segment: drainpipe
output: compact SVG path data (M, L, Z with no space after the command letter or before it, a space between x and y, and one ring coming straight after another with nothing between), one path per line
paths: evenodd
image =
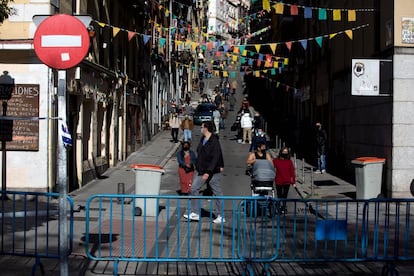
M126 160L127 156L127 91L128 77L126 73L126 65L127 59L126 61L126 56L124 56L124 76L123 93L124 97L123 98L123 131L122 135L123 143L123 147L122 160Z

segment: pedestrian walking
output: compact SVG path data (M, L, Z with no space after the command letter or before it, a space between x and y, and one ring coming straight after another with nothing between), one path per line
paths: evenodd
M170 117L169 121L169 125L171 129L171 135L172 139L171 142L178 143L178 136L180 125L180 120L178 117L178 113L173 113Z
M219 196L223 195L221 187L221 173L224 167L224 162L221 148L218 136L214 134L214 124L210 121L206 121L202 123L201 128L202 136L196 150L197 154L196 165L196 175L195 175L191 189L191 196L200 196L201 189L205 184L209 184L214 195ZM201 207L199 199L191 199L191 208L188 213L183 215L187 220L198 221L200 220ZM221 204L220 199L215 199L215 207L217 214L216 218L213 221L213 223L224 223L225 221L223 209L223 205Z
M291 159L289 150L287 147L283 147L280 151L278 156L273 160L273 164L275 168L276 172L275 180L275 184L278 198L283 199L287 198L290 186L292 185L296 188L296 179L294 165ZM287 211L286 207L286 203L284 200L280 209L280 213L286 213Z
M252 125L253 127L252 119L249 112L245 110L244 110L241 117L240 121L241 127L243 131L242 138L242 142L243 144L247 143L251 144L252 142Z
M252 142L250 146L249 152L254 152L257 147L258 144L261 143L265 145L266 149L266 151L269 147L266 135L267 134L263 131L264 130L260 128L256 130L258 131L254 131L254 136L253 134Z
M194 124L192 119L186 114L184 120L181 121L180 127L183 131L184 140L185 142L193 140L192 139L192 131L194 127Z
M216 108L213 112L213 120L215 128L215 134L218 134L220 129L220 124L221 116L220 112L218 108Z
M181 195L188 195L191 191L191 187L194 176L196 156L195 152L191 148L191 143L188 141L184 141L182 144L181 150L178 151L176 156L178 164L178 170L180 186L180 190L176 191Z
M235 103L236 105L237 100L235 96L235 93L231 93L231 95L229 97L229 111L234 111Z
M317 158L318 172L322 174L326 172L326 151L325 153L326 147L327 135L320 122L316 122L316 142Z

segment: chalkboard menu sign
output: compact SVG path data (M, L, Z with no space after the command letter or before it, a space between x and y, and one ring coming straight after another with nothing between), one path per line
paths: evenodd
M21 120L24 117L39 117L39 85L33 84L16 84L11 99L7 101L7 109L6 116L17 117L17 120L10 121L6 124L12 124L11 142L8 133L0 133L0 140L3 139L6 141L6 150L39 151L39 122L37 119ZM0 110L0 115L3 114ZM0 120L0 122L6 122Z

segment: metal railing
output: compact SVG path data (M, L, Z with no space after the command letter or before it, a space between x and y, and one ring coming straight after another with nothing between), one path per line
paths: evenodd
M58 201L59 194L55 193L19 192L5 191L6 198L2 192L1 208L0 212L1 218L0 239L0 255L9 255L35 258L35 263L32 268L32 275L35 275L37 267L40 267L42 274L44 274L44 270L41 261L42 258L60 259L59 246L60 244L59 237L58 216L59 218ZM71 254L73 241L73 202L71 198L67 196L67 202L70 207L69 219L68 255Z
M191 197L175 196L105 195L95 195L88 199L86 207L86 227L85 248L89 259L100 261L114 261L113 274L117 275L119 262L226 262L239 263L246 274L254 275L254 263L264 264L263 272L269 275L269 265L273 262L313 262L336 261L352 262L359 261L382 261L389 263L400 261L414 260L414 232L411 225L411 210L414 200L381 199L369 200L280 200L269 197L200 197L202 204L197 211L201 216L200 221L188 221L182 217L189 212ZM224 208L225 223L213 224L215 216L213 209L215 199L219 199ZM136 216L137 201L143 204L142 216ZM147 216L148 208L153 208L155 200L156 216ZM283 211L286 205L287 212Z

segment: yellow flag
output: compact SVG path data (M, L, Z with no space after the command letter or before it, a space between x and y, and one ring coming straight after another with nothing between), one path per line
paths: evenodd
M270 5L270 1L268 0L263 0L262 3L263 9L267 11L268 12L270 12L271 8Z
M261 45L260 44L256 44L255 47L258 54L260 51Z
M341 10L337 9L334 9L333 12L333 20L336 21L341 21Z
M279 63L276 61L274 61L273 66L274 68L278 68L279 67Z
M284 58L284 64L287 65L289 64L289 58Z
M242 56L246 56L247 54L247 50L243 50Z
M277 3L274 5L275 13L278 14L283 14L284 10L284 4L282 3Z
M255 75L256 77L260 77L260 72L258 69L256 72L255 70Z
M121 28L115 27L113 27L113 37L114 37L119 33L120 29Z
M237 56L235 55L233 55L232 58L233 61L237 61Z
M270 43L270 47L273 53L274 55L276 50L277 44L276 43L272 43L271 45Z
M334 38L337 34L338 33L333 33L329 35L329 39L330 39Z
M345 31L346 35L350 38L349 39L353 40L353 31L351 30L347 30Z
M99 26L103 28L103 26L104 28L106 24L101 22L97 22Z
M354 21L356 21L356 11L354 10L348 10L348 20L349 22Z
M223 77L228 77L228 72L227 71L223 71Z

